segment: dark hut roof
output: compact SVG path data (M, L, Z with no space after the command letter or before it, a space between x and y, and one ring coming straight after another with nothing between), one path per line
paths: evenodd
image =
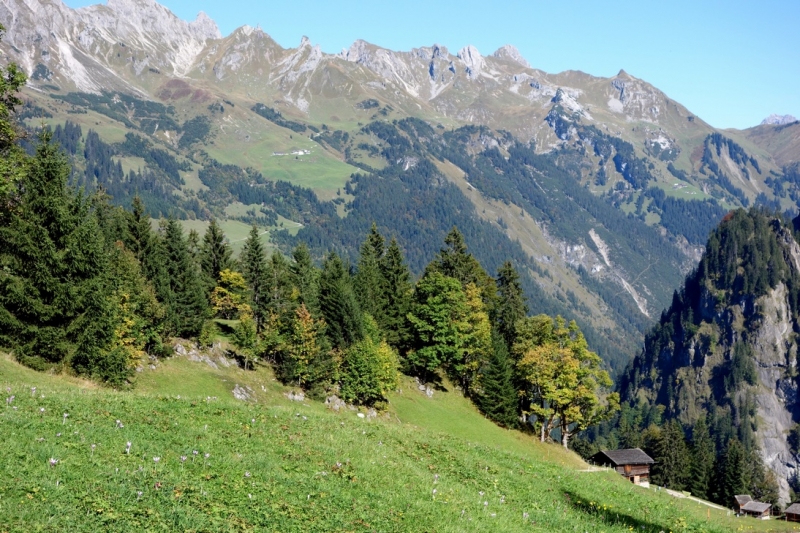
M734 497L737 504L741 506L744 505L749 502L753 501L752 497L749 495L735 495Z
M800 503L794 503L788 507L784 512L786 514L800 514Z
M634 449L608 450L599 452L591 458L595 463L606 464L610 461L615 466L626 465L632 465L653 464L655 461L639 448Z
M768 503L759 502L755 501L750 501L745 504L741 509L746 512L752 512L761 514L770 509L772 505Z

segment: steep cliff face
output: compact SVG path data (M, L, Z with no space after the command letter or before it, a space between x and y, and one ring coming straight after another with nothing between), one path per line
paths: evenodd
M800 249L791 228L784 222L760 212L741 210L730 214L711 236L698 269L687 278L684 288L675 294L672 305L646 339L644 350L630 365L621 383L622 396L630 401L663 405L667 418L678 418L686 428L692 427L700 417L707 418L716 432L718 446L724 447L726 438L754 438L766 467L777 475L781 500L788 501L790 486L796 476L800 459L791 450L787 437L800 418L797 375L798 297L800 286Z

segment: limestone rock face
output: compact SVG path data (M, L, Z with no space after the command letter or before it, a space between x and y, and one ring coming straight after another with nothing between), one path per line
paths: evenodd
M492 57L499 59L503 59L514 62L523 67L530 69L531 65L529 63L522 55L516 47L512 45L504 45L492 54Z

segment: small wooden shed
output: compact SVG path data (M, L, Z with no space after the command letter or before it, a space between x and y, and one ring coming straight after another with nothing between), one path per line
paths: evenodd
M787 521L800 522L800 503L794 503L788 507L784 512L784 516Z
M754 501L750 501L741 507L741 512L746 515L761 519L769 519L772 505L768 503Z
M650 466L655 461L639 448L633 449L609 450L602 451L592 456L591 460L594 464L613 467L618 473L629 479L632 483L637 484L649 485Z
M742 513L742 507L748 503L754 501L750 495L734 495L734 509L736 513Z

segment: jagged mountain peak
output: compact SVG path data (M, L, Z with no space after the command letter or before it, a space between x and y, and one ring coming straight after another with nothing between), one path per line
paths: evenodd
M784 115L772 114L760 122L760 125L783 125L792 123L797 121L798 119L793 116L789 114Z
M467 74L470 79L476 79L486 67L486 61L474 45L467 45L458 52L457 56L465 65Z
M506 44L495 51L491 56L498 59L503 59L515 62L526 68L532 68L530 64L522 55L514 45Z

